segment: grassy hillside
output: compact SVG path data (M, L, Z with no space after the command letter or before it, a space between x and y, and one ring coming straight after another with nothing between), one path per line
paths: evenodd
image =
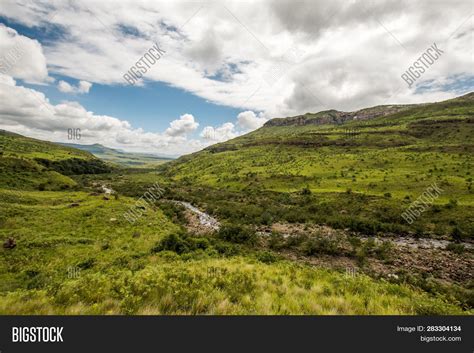
M59 145L58 144L35 139L22 136L18 134L12 133L4 130L0 130L0 149L3 153L3 157L18 157L31 159L40 158L48 159L54 161L63 160L71 158L86 159L93 159L93 156L89 153L77 149Z
M0 182L0 188L6 188L32 190L62 190L75 187L76 183L69 175L89 173L99 173L110 172L111 168L90 153L48 142L37 140L2 130L0 130L0 171L1 175Z
M183 193L182 186L192 189L191 193L215 214L225 218L239 218L242 222L258 224L277 221L325 223L338 228L349 228L374 234L378 232L417 233L424 235L449 237L455 227L461 230L463 238L474 237L474 199L472 187L474 140L474 93L462 97L439 103L399 107L393 113L393 106L387 106L389 113L383 114L384 107L370 110L370 118L352 113L344 113L347 119L342 124L335 120L315 119L312 114L307 122L293 118L273 120L254 132L181 158L164 166L163 174L166 179L176 182L178 191ZM401 218L402 212L434 182L443 191L428 210L411 225ZM212 197L213 192L219 194L224 190L236 197ZM205 192L197 193L195 185L205 188Z
M450 239L455 228L464 240L472 237L473 203L471 191L473 104L472 95L451 101L421 106L375 107L352 114L334 112L310 115L310 123L272 123L252 133L165 164L159 170L111 169L90 153L5 132L1 132L0 223L0 314L377 314L471 314L474 303L472 275L473 251L460 243L438 248L397 247L389 236L416 235ZM399 214L434 181L444 190L435 203L412 225L404 224ZM169 199L187 201L216 217L223 224L219 231L195 229L196 217ZM142 214L133 224L123 217L156 182L166 191L160 198L139 206ZM114 195L104 194L103 186L115 189Z
M133 227L121 216L135 200L127 198L105 200L101 197L79 192L23 192L19 194L3 190L1 206L8 211L2 215L0 233L1 238L14 237L17 245L15 249L0 249L0 313L5 314L187 314L386 314L461 313L460 309L405 285L377 282L365 276L350 278L342 273L314 268L282 260L264 258L256 253L231 244L203 241L199 249L182 252L153 250L158 242L170 234L179 233L179 229L158 209L150 209Z

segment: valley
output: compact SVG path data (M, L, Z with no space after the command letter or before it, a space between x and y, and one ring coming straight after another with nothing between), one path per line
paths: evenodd
M474 198L472 188L474 137L474 93L454 99L431 104L382 106L351 112L330 111L272 120L253 132L164 163L135 167L102 160L88 152L71 147L32 139L4 131L0 132L0 237L4 244L0 251L0 314L346 314L353 315L416 314L421 315L472 314L474 302ZM434 182L442 190L410 224L401 216ZM165 190L163 197L148 203L134 223L123 216L155 183Z

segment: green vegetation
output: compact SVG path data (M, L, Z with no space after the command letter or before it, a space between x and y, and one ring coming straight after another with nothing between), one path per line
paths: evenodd
M416 233L420 228L424 236L448 236L456 226L464 238L472 238L474 234L474 200L472 186L474 139L474 93L446 102L408 107L392 114L384 115L367 120L349 120L340 125L322 124L277 126L271 121L265 127L243 136L211 147L162 166L163 176L167 183L176 183L170 188L187 200L195 199L217 216L236 221L261 224L269 221L307 222L324 223L339 228L348 228L370 234L379 232ZM434 182L443 192L413 224L408 224L401 216L402 212Z
M2 131L0 135L0 240L0 314L376 314L473 314L472 251L461 242L473 239L474 227L472 185L474 94L450 101L426 105L374 107L357 112L359 120L350 114L331 111L274 121L254 132L165 164L156 169L128 169L112 167L87 152ZM389 239L400 235L443 239L454 241L442 249L424 253L397 249ZM405 223L400 214L434 182L444 191L412 224ZM194 232L190 212L170 200L186 201L217 218L222 225L219 231ZM162 198L142 206L143 215L132 225L123 216L155 182L166 190ZM103 193L104 185L117 191L115 196ZM347 275L346 269L358 268L357 274ZM281 232L271 229L277 224L285 230ZM417 261L431 261L420 266Z
M238 243L248 243L242 229L228 229L214 237L193 237L186 234L175 225L158 209L151 209L133 226L121 216L135 200L125 197L107 200L81 192L47 192L33 191L17 193L2 190L2 207L8 211L1 217L1 238L13 237L17 243L13 249L0 249L0 284L0 313L5 314L192 314L204 313L225 314L371 314L461 313L460 309L440 298L433 298L408 286L375 281L365 276L346 278L344 274L277 260L274 255L258 252L252 255L252 250L219 239L228 238Z
M37 140L0 130L0 172L1 176L0 183L0 188L31 190L63 190L73 188L77 183L68 176L75 174L91 174L111 172L112 168L89 153L47 142Z

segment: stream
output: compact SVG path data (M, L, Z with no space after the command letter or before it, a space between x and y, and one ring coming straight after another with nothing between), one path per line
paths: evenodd
M445 249L447 245L453 243L447 240L437 239L423 238L417 239L410 237L400 237L398 238L375 238L377 242L381 242L387 240L399 246L405 246L417 249L428 249L432 248L437 249ZM458 243L462 245L467 249L474 249L474 244L466 242Z
M204 212L203 212L189 203L188 202L178 201L172 201L183 206L187 209L194 213L198 216L200 224L208 228L210 228L214 230L218 230L220 227L220 223L214 218L208 214Z
M445 249L447 245L452 243L451 241L440 239L425 238L421 238L417 239L412 237L373 237L374 241L377 243L382 243L383 241L387 241L399 247L407 247L415 249ZM469 242L462 242L458 244L462 245L467 249L474 249L474 244ZM262 236L271 236L271 231L267 230L256 232ZM292 237L292 234L285 233L281 235L285 238ZM365 241L371 238L365 236L359 236L360 239Z
M374 237L376 242L388 241L400 247L408 247L416 249L428 249L432 248L437 249L445 249L448 244L452 243L451 241L439 239L421 238L417 239L410 237L392 237L388 238L378 237ZM220 224L218 220L189 203L183 201L169 200L173 202L181 205L198 216L199 222L202 226L215 230L220 230ZM474 249L474 244L469 242L462 242L461 244L467 249ZM111 194L115 191L103 185L101 185L102 190L107 194ZM270 232L264 231L262 231L256 233L262 236L266 236L270 235ZM284 237L288 237L292 234L283 234ZM361 237L361 239L367 240L369 237Z

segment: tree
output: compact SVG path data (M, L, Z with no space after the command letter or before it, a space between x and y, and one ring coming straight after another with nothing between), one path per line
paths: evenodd
M453 229L451 233L451 236L454 241L458 243L460 243L462 239L462 233L459 227L459 226L456 225Z

